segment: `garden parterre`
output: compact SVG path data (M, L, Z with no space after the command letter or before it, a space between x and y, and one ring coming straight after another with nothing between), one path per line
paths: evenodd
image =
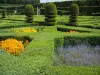
M88 33L87 32L83 33L73 33L65 34L64 32L58 31L57 32L57 27L58 25L54 26L49 26L51 27L45 26L45 29L42 31L38 32L34 34L35 33L30 33L18 32L20 33L14 32L10 32L6 33L5 31L5 33L1 32L0 35L1 36L10 35L17 36L23 36L27 35L27 36L35 38L25 47L25 48L23 52L22 51L21 55L17 56L13 56L1 50L0 51L0 74L3 75L13 75L11 74L20 75L95 75L93 74L98 75L100 74L100 66L92 66L88 67L80 66L53 66L54 47L54 38L63 38L65 36L77 36L81 37L88 36L100 36L99 31L99 30L100 29L95 29L95 33L94 32ZM74 29L77 27L71 27L69 26L69 28L71 29L75 28ZM92 30L93 29L89 28L86 30L91 29L92 32ZM89 18L91 17L87 17L85 18ZM61 25L63 26L61 27L65 27L65 26ZM83 29L85 28L81 27L79 28L83 28ZM66 19L65 16L64 19ZM34 27L36 26L31 26ZM96 30L98 31L97 33ZM67 27L68 27L67 25L66 28ZM2 27L2 24L1 25Z

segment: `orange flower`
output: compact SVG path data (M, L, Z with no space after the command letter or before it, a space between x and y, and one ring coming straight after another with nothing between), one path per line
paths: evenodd
M69 32L64 32L67 33L73 33L78 32L74 30L70 30Z
M30 43L28 42L30 41L26 40L26 44Z
M0 47L6 50L8 53L16 55L19 55L21 51L22 52L24 49L24 44L23 46L22 41L19 41L15 39L11 38L8 39L0 42Z

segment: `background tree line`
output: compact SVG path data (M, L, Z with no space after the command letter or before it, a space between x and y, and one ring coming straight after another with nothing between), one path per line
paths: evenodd
M40 3L40 0L0 0L0 4L27 4L32 3L30 4L36 3Z

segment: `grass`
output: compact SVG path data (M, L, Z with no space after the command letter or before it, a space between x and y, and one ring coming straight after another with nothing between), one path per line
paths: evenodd
M11 35L16 36L28 36L34 38L26 47L24 51L20 54L22 55L16 57L9 54L1 50L0 51L0 74L3 75L99 75L100 73L100 66L93 66L89 67L79 66L53 66L54 50L54 39L56 38L60 38L66 36L92 36L100 36L99 31L100 33L100 30L93 31L93 29L89 28L80 27L76 27L60 25L59 24L55 26L39 26L42 27L46 27L43 30L36 33L28 32L30 33L19 32L21 33L11 32L10 33L11 28L1 29L0 30L0 36L7 36ZM20 16L14 15L14 17L12 16L9 21L5 19L4 20L0 19L2 22L0 23L0 27L7 26L14 26L16 25L20 27L20 25L24 24L26 25L25 26L29 24L25 24L24 19L24 16ZM63 32L57 31L57 27L59 26L64 27L72 29L73 28L75 29L86 30L84 29L88 30L88 28L91 32L92 33L76 33L66 34ZM44 16L34 16L36 17L35 20L38 21L44 21ZM66 22L68 21L68 16L63 16L64 22ZM57 18L58 23L59 22L61 22L61 19L59 15ZM14 19L16 23L8 24L9 22L13 22L13 21ZM84 15L84 19L92 18L90 17L92 16L85 17ZM40 27L38 26L29 26L32 27ZM5 31L9 30L8 31L10 32L3 32ZM97 20L99 21L98 18ZM13 20L11 20L12 18ZM13 27L12 29L14 29ZM67 18L67 21L66 20ZM18 20L20 21L17 21Z

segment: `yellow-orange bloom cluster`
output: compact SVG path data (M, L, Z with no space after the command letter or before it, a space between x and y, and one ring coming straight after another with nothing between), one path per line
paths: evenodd
M28 28L23 28L12 30L15 32L37 32L37 30L33 28L27 27Z
M19 55L21 51L22 52L24 50L24 46L22 42L23 41L18 41L18 40L11 38L8 39L3 41L0 41L0 47L7 51L8 53L16 55Z
M64 32L67 33L73 33L78 32L74 30L70 30L69 32Z

